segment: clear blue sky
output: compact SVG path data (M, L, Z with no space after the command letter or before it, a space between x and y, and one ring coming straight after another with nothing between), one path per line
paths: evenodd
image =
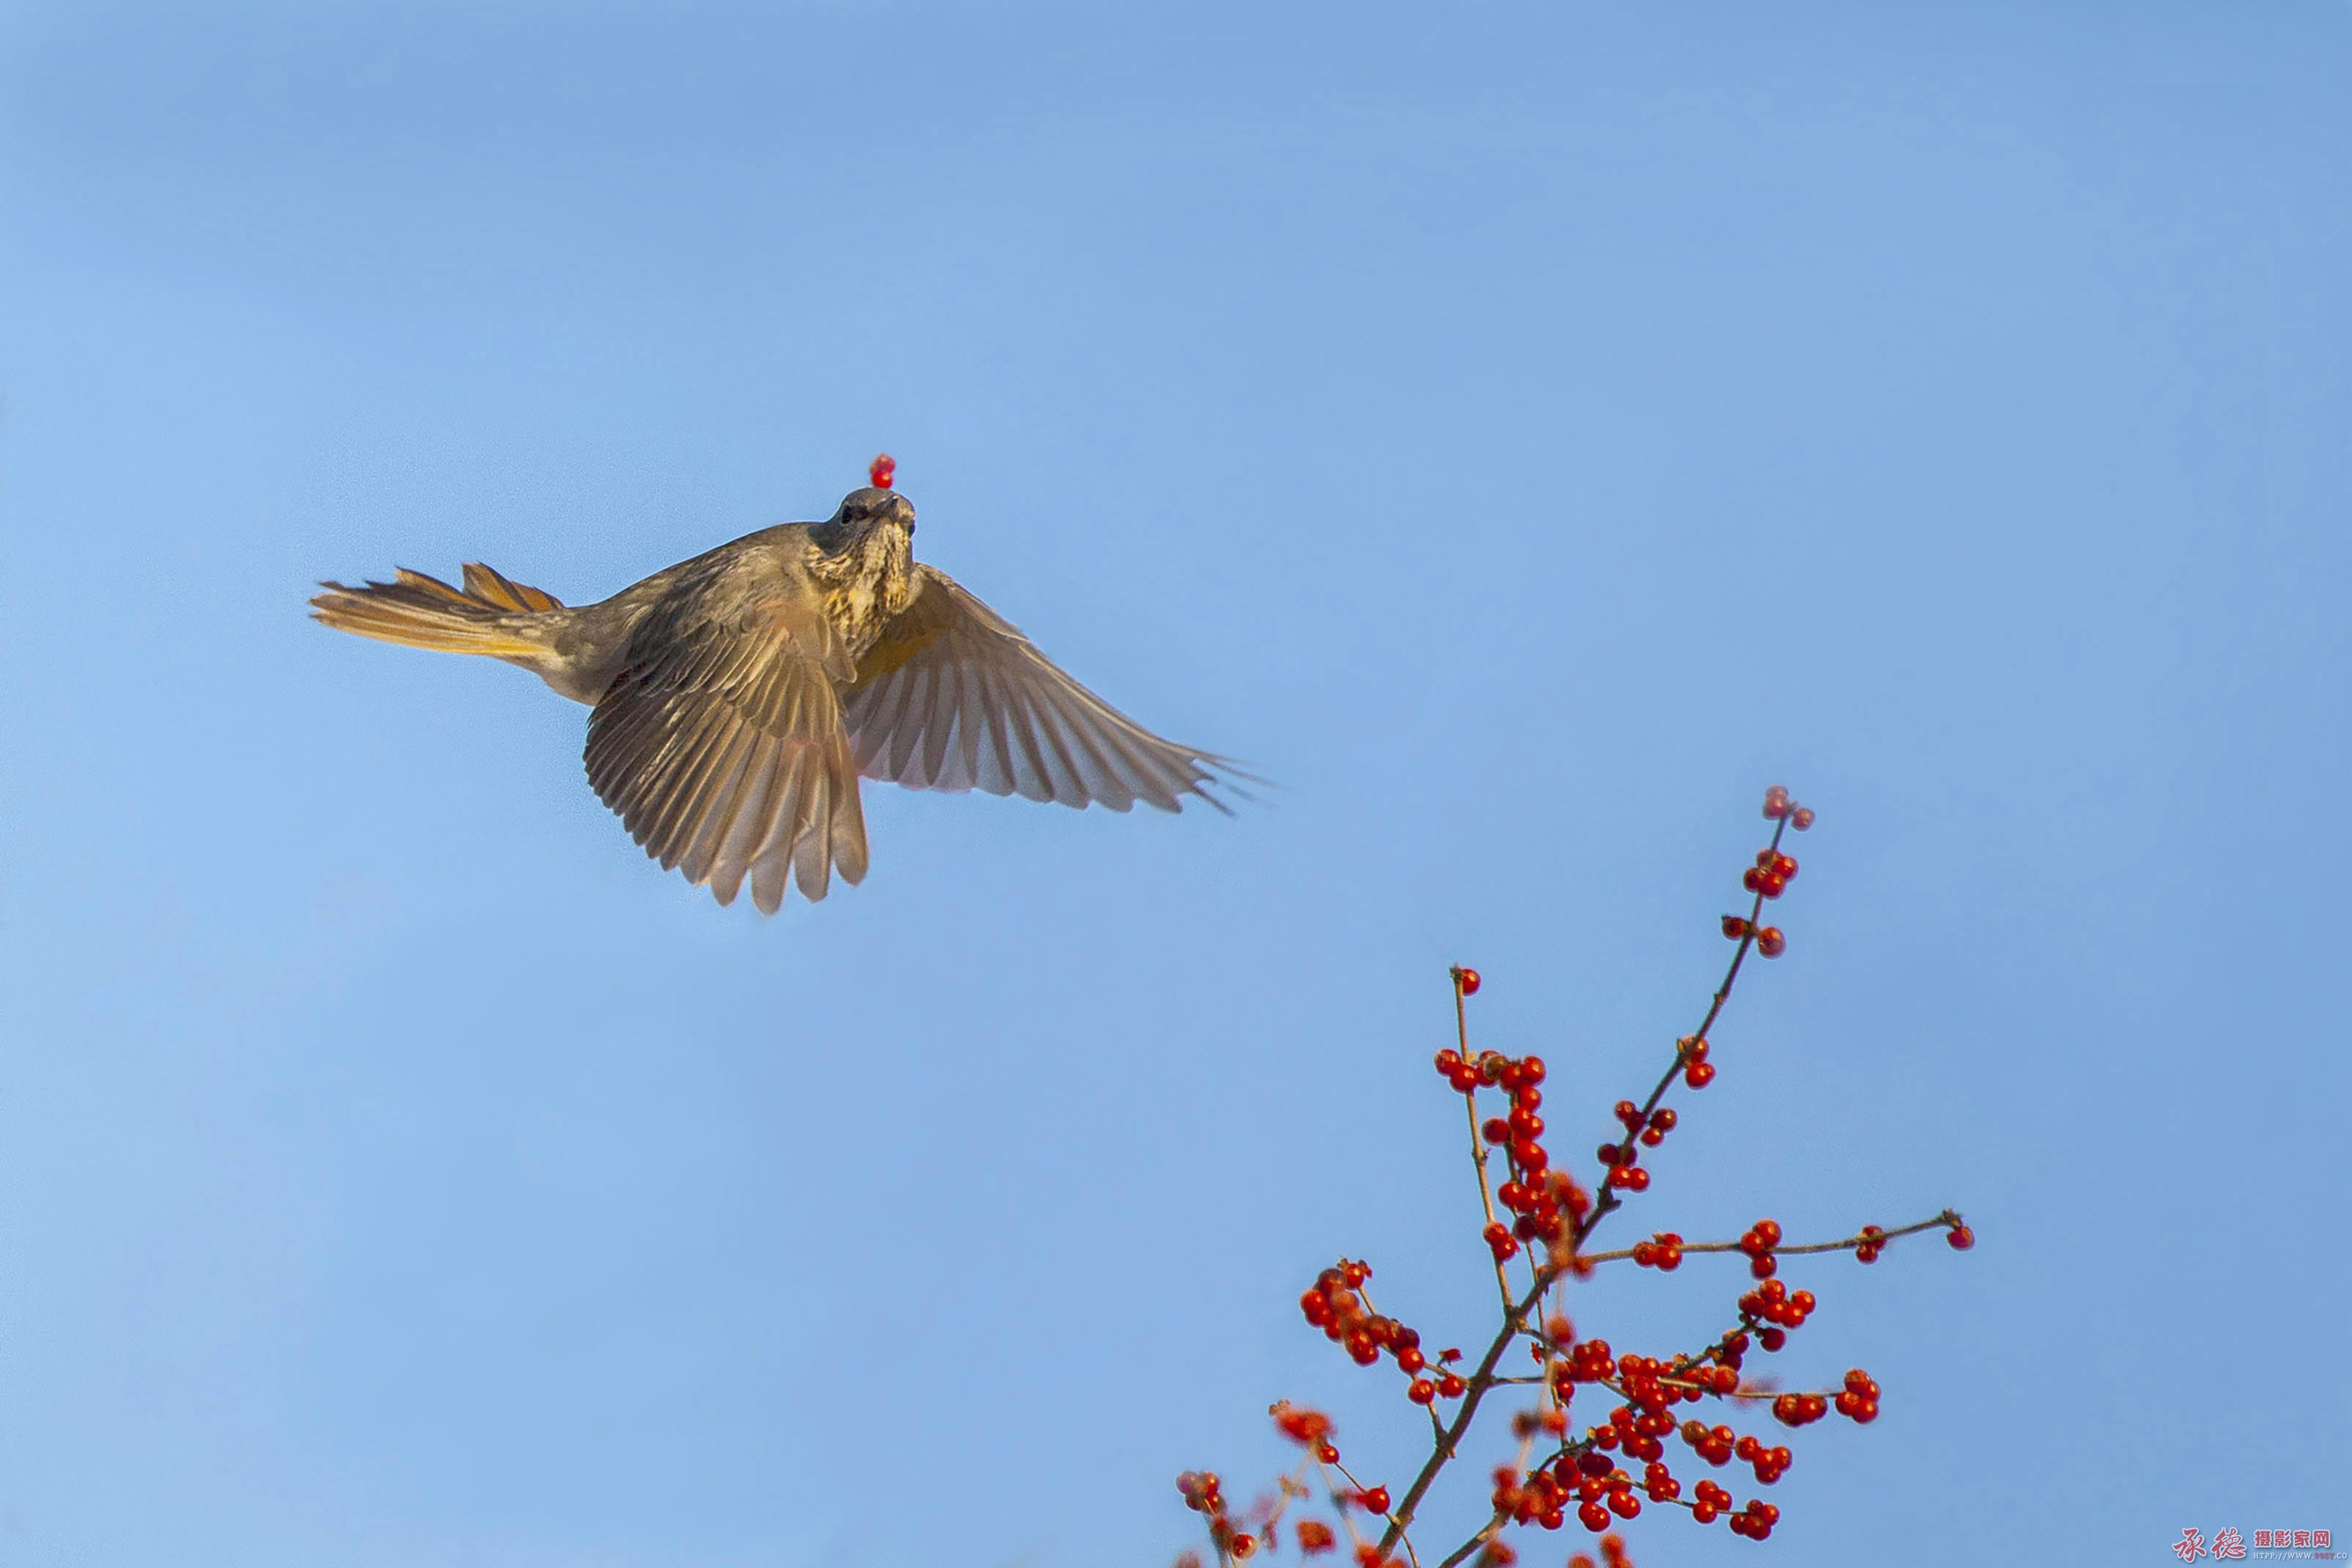
M1579 1149L1698 1015L1768 782L1818 805L1779 961L1739 1000L1637 1226L1730 1236L1762 1213L1807 1237L1963 1207L1982 1241L1790 1269L1823 1300L1783 1366L1799 1382L1865 1364L1887 1389L1882 1421L1804 1433L1768 1548L1650 1512L1633 1535L1643 1563L2155 1562L2184 1526L2351 1526L2346 1358L2344 913L2352 514L2352 7L2342 4L1412 7L126 5L0 11L0 1561L39 1568L1161 1563L1194 1539L1174 1472L1268 1473L1276 1396L1325 1403L1372 1474L1407 1475L1405 1407L1297 1321L1297 1292L1339 1252L1373 1259L1383 1307L1461 1342L1486 1322L1457 1111L1427 1066L1451 1030L1444 966L1479 964L1481 1041L1549 1056L1560 1147ZM583 784L583 715L517 670L337 637L304 618L310 583L479 560L579 600L768 522L823 516L885 448L924 519L917 544L1147 723L1250 761L1283 788L1232 822L870 789L868 881L765 921L650 866ZM1664 1351L1718 1322L1735 1267L1594 1284L1578 1316L1622 1347Z

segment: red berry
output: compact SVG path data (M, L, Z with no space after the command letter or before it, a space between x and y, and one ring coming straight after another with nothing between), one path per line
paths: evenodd
M1605 1531L1609 1527L1611 1517L1608 1510L1596 1500L1583 1502L1578 1512L1579 1521L1590 1531L1596 1533Z
M1704 1089L1716 1077L1716 1069L1712 1064L1705 1061L1694 1061L1685 1068L1684 1076L1686 1085L1693 1089Z
M1787 814L1790 802L1790 793L1785 786L1777 784L1768 788L1764 802L1764 816L1769 819L1777 819Z
M1367 1511L1377 1514L1386 1514L1390 1506L1390 1494L1386 1486L1377 1486L1361 1490L1355 1494L1355 1502Z
M896 468L895 459L887 454L876 456L869 467L870 481L873 487L887 489L892 488Z
M1453 973L1460 994L1465 997L1475 994L1479 990L1482 984L1482 978L1477 971L1469 967L1456 966Z
M1749 923L1745 918L1735 915L1725 915L1720 922L1723 933L1727 939L1738 940L1748 935L1750 929Z
M1785 949L1785 937L1778 928L1767 926L1756 931L1756 945L1760 954L1767 958L1778 957Z
M1409 1385L1408 1397L1412 1402L1422 1405L1428 1405L1434 1399L1436 1393L1435 1384L1430 1379L1417 1378Z
M1807 831L1815 820L1815 814L1811 808L1800 806L1790 816L1790 826L1799 831Z
M1965 1223L1949 1229L1947 1236L1948 1244L1956 1250L1968 1250L1973 1247L1975 1239L1972 1230Z

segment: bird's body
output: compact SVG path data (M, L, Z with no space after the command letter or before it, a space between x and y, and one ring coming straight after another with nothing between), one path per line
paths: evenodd
M791 880L812 900L824 896L833 869L855 884L867 868L859 775L925 788L983 790L1126 811L1138 800L1174 812L1188 793L1223 807L1206 787L1233 771L1221 757L1160 739L1118 713L1045 658L1023 635L943 574L912 561L913 507L880 484L851 492L830 521L764 529L659 572L597 604L571 607L478 563L466 566L462 590L403 568L394 583L327 587L312 603L322 623L383 641L495 658L535 671L558 693L592 706L586 759L591 783L649 853L730 903L748 877L757 906L772 913Z

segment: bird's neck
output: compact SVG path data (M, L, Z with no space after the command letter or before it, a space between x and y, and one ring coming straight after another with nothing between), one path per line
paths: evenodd
M810 563L810 574L822 592L825 615L854 657L860 657L878 639L888 622L903 612L915 595L916 577L909 534L904 528L887 525L873 527L835 551L818 551Z

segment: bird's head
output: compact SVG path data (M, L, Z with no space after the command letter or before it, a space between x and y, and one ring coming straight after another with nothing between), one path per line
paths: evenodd
M894 532L903 539L915 531L915 510L905 497L891 489L877 487L866 487L848 492L832 517L811 531L818 544L829 552L859 546Z

